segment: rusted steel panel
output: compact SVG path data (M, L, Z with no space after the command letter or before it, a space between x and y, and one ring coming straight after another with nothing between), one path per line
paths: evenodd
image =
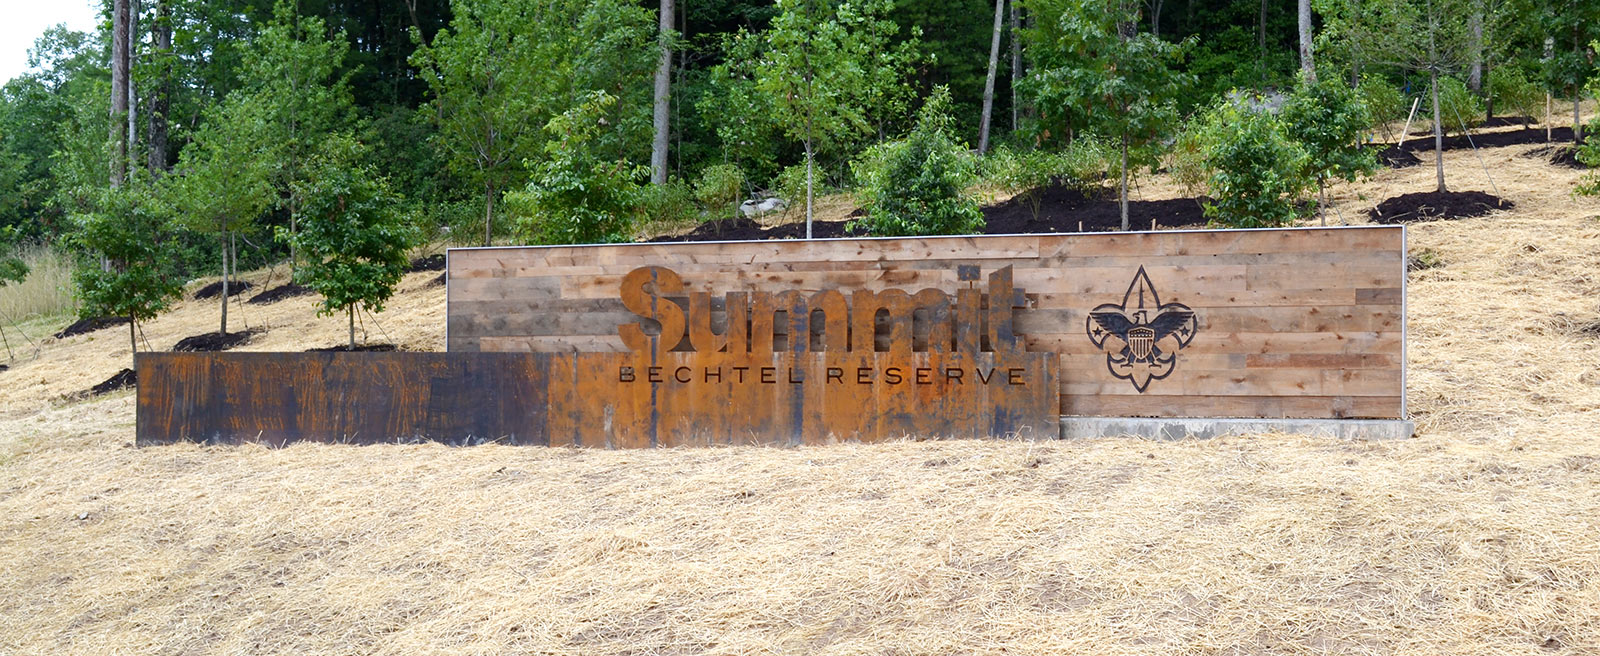
M547 444L545 405L549 354L470 353L147 353L138 355L137 444L144 445L189 441L212 443L252 442L279 445L294 441L361 443L430 440L459 444L494 442L513 444Z

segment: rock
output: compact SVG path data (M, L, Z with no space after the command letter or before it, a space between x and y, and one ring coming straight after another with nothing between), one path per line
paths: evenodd
M747 218L755 218L770 213L786 210L788 206L787 202L782 199L773 197L759 200L747 200L740 204L739 209L741 215Z

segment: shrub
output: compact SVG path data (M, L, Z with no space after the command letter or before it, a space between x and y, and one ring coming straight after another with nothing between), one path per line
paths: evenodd
M1494 101L1526 119L1536 118L1543 109L1544 92L1538 85L1527 79L1526 75L1520 67L1513 65L1506 65L1492 70L1488 77L1489 91Z
M1223 100L1209 112L1201 138L1206 164L1211 171L1208 180L1211 198L1204 203L1204 214L1214 222L1234 228L1276 227L1288 224L1300 216L1299 203L1315 185L1306 150L1289 137L1280 119L1265 111L1255 111L1242 104Z
M700 218L700 212L695 200L695 194L689 185L676 178L660 185L650 185L641 190L640 205L639 209L644 223L659 225L665 227L677 227L698 222Z
M1042 209L1043 190L1051 185L1058 184L1085 191L1098 186L1109 165L1109 150L1102 141L1085 136L1073 140L1064 151L1054 152L1038 149L1020 152L1004 147L998 148L983 160L985 180L996 186L1016 193L1018 198L1029 205L1033 217L1036 221Z
M707 218L713 220L731 216L736 212L738 203L744 194L745 175L736 165L724 163L707 167L695 184L694 193L695 197L709 214Z
M1410 109L1410 104L1398 87L1381 78L1372 76L1363 76L1355 91L1368 111L1369 124L1363 127L1371 131L1387 130L1387 123L1406 119Z
M863 182L862 199L868 216L856 223L865 225L872 234L891 236L949 234L968 234L982 230L983 218L977 201L967 193L967 188L976 178L975 164L965 148L949 134L949 92L940 86L929 98L920 112L917 124L905 140L875 146L853 165L857 178Z
M1440 77L1438 81L1440 124L1445 133L1464 133L1468 128L1476 126L1482 122L1485 109L1480 99L1461 81L1452 77ZM1424 96L1423 105L1431 111L1431 89L1428 96Z
M1174 182L1178 184L1191 196L1198 196L1206 193L1206 185L1212 172L1206 160L1205 143L1205 115L1198 115L1189 119L1177 136L1169 153L1167 165L1168 171Z
M806 190L806 168L803 164L784 168L772 182L773 190L779 198L785 201L788 207L804 207L804 201ZM823 190L822 182L819 177L814 188L814 193L820 194Z
M545 129L552 136L545 146L546 158L533 166L532 179L524 190L507 195L507 203L519 215L518 228L536 243L553 244L601 243L621 241L627 238L644 193L642 182L648 175L650 169L620 160L608 160L598 154L598 144L606 129L614 129L603 118L616 99L602 92L593 92L582 104L550 120Z

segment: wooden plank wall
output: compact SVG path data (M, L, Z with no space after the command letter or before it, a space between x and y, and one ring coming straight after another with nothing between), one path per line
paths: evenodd
M979 265L984 276L1009 264L1030 305L1016 311L1016 327L1030 350L1059 354L1060 413L1085 416L1397 418L1404 415L1404 228L1399 226L837 240L604 245L600 246L452 249L448 261L448 348L452 351L625 351L618 326L639 320L619 301L619 281L632 269L650 265L668 267L682 276L687 292L708 291L717 300L726 292L904 289L936 288L951 293L968 284L957 280L958 265ZM1088 314L1100 304L1120 304L1141 266L1162 303L1182 303L1194 311L1198 329L1167 377L1151 381L1143 391L1112 374L1103 351L1088 337Z

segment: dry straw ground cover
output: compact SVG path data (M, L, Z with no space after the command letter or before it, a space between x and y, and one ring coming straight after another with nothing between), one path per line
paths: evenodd
M961 441L778 449L726 448L620 452L500 447L132 448L132 397L64 404L51 398L109 375L127 354L120 332L46 345L42 356L0 376L0 654L26 654L1575 654L1600 653L1600 211L1600 204L1566 196L1574 172L1523 158L1511 147L1487 154L1496 183L1518 208L1481 219L1413 226L1410 244L1434 251L1443 265L1413 275L1410 300L1410 403L1422 433L1410 441L1367 443L1266 435L1194 443ZM383 322L392 339L417 348L439 346L443 296L418 274ZM335 344L342 325L281 304L249 318L273 328L253 350ZM1335 191L1347 207L1429 187L1432 170L1419 166ZM155 321L146 332L158 346L211 328L209 303ZM1455 188L1488 188L1470 152L1450 155Z

